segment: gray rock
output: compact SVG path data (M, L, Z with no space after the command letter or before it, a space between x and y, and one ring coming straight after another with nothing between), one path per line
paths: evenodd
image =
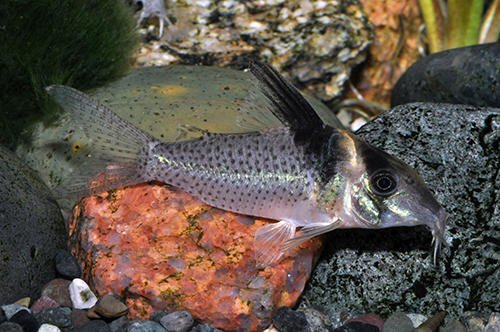
M16 303L13 303L11 304L1 306L1 308L5 316L6 320L10 320L12 316L13 316L18 312L22 310L25 310L29 312L31 311L26 307Z
M455 319L456 320L453 320L445 326L443 328L439 329L439 332L467 332L467 330L463 324L459 321Z
M190 332L223 332L222 330L215 328L212 326L208 324L198 324L191 329Z
M155 322L160 323L161 319L162 318L170 313L168 312L163 311L159 311L151 314L150 319Z
M5 313L1 307L0 308L0 324L7 320L7 318L5 314Z
M410 320L406 314L402 313L395 313L388 318L384 324L383 329L384 332L413 332L414 330L412 321Z
M42 287L46 282L55 277L54 264L53 258L57 249L65 246L66 234L61 214L47 187L39 180L34 172L23 164L14 154L0 146L0 284L0 303L9 303L26 296L37 298Z
M101 320L91 320L86 324L74 330L76 332L111 332L111 328L110 327L105 321Z
M427 56L411 66L398 81L392 92L392 106L415 102L436 102L458 104L467 104L481 106L500 107L500 43L492 43L448 50Z
M22 327L24 332L37 332L40 326L40 325L33 315L28 311L24 310L19 310L12 318L11 316L10 322L13 322L18 324Z
M80 266L78 262L75 257L70 254L67 250L59 250L55 256L55 265L57 273L63 278L68 280L72 280L75 278L82 278L82 271Z
M23 330L22 326L16 323L10 322L5 322L0 324L0 331L5 332L23 332Z
M291 309L287 307L280 307L272 317L272 322L278 331L283 332L313 332L307 320L304 312L296 311Z
M54 325L60 328L68 328L72 326L71 313L71 309L67 308L58 307L56 308L45 309L38 313L34 315L37 320L40 324L48 323L49 324Z
M192 315L186 311L176 311L163 316L160 320L160 324L169 332L187 332L193 326L194 322Z
M110 327L112 332L122 332L126 331L129 324L129 321L127 317L126 316L122 316L117 319L114 320L110 323L109 324Z
M130 322L128 328L127 327L127 332L166 332L166 330L163 326L156 322L147 320L135 320Z
M479 312L488 314L498 306L499 282L500 276L498 248L495 242L498 237L498 225L500 221L500 161L498 157L500 134L500 110L457 105L415 103L394 108L363 127L358 134L369 142L396 156L417 169L449 214L445 239L449 247L443 248L443 256L436 270L432 264L431 236L429 230L423 227L377 230L335 230L328 235L325 251L313 273L302 298L302 303L322 308L330 315L342 310L376 312L386 317L395 311L416 312L429 316L441 308L445 309L451 317L459 317L468 308L476 308Z

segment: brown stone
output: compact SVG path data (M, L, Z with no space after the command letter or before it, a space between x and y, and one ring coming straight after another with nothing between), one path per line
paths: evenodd
M127 306L120 301L111 294L107 294L99 300L94 308L97 313L101 316L107 318L116 318L122 316L126 314L128 310Z
M109 195L95 196L84 199L75 208L70 223L70 246L73 253L83 265L84 277L100 297L111 292L122 298L128 306L130 319L147 319L155 311L187 310L197 319L225 330L242 330L253 331L266 328L269 324L272 311L281 306L293 306L300 295L321 247L321 241L317 239L310 240L292 251L281 261L264 269L255 268L253 241L255 231L270 221L243 216L209 207L183 193L170 191L166 186L144 184L114 191Z
M34 302L30 309L32 313L36 313L40 312L45 309L55 308L60 306L60 304L51 298L47 296L42 296Z
M70 297L69 290L68 288L71 282L71 281L63 279L53 279L46 284L43 288L41 294L42 296L46 296L52 299L57 302L60 306L67 307L72 307L72 303Z

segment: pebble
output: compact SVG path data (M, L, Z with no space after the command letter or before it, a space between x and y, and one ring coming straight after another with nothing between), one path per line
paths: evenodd
M133 320L135 321L131 321L127 329L127 332L166 332L165 328L163 326L156 322L147 320Z
M414 330L416 331L414 332L432 332L437 331L439 327L442 323L446 315L446 311L440 311L431 317Z
M485 328L485 332L499 332L500 330L500 313L496 312L495 312L490 315L490 316L487 324Z
M304 312L307 321L312 331L317 332L327 332L332 330L333 326L327 315L315 309L311 308L302 308L297 311Z
M101 320L93 320L75 330L75 332L111 332L111 328L110 327L105 321Z
M37 332L40 325L33 315L27 310L19 310L15 315L10 318L10 321L18 324L22 327L24 332Z
M43 287L41 294L43 296L49 297L64 307L71 307L72 305L69 292L69 286L71 282L68 280L58 278L50 281Z
M18 304L28 308L30 306L31 302L31 298L29 297L24 297L14 303L17 304Z
M96 312L95 307L90 308L92 309L87 310L87 317L90 319L99 319L102 317Z
M98 299L90 289L86 282L83 279L75 278L69 286L69 292L73 308L78 309L87 309L92 308L96 304Z
M151 314L150 319L155 322L160 323L162 317L163 317L169 314L169 312L162 311L158 311Z
M55 308L60 306L58 302L47 296L42 296L34 302L30 309L34 314L35 314L45 309Z
M119 318L114 320L110 323L109 324L110 327L112 332L122 332L127 330L127 325L128 327L129 322L128 318L125 316L123 316Z
M456 320L453 320L444 327L443 328L438 331L440 332L467 332L467 330L463 324L459 321L455 319Z
M186 311L177 311L166 315L161 318L160 323L168 332L186 332L193 326L194 322L192 315Z
M23 332L23 328L19 324L12 322L5 322L0 324L0 331L5 332Z
M107 294L98 301L95 307L95 311L101 316L107 318L116 318L125 315L128 311L127 306L111 294Z
M383 329L384 332L413 332L414 330L412 322L405 313L395 313L389 317L384 324Z
M83 326L89 322L90 320L87 316L87 311L79 309L73 309L70 316L72 321L73 326L76 328Z
M369 324L357 321L351 321L353 322L348 322L340 327L337 328L332 331L336 332L380 332L379 328L376 326Z
M282 332L308 332L312 330L309 325L304 312L295 311L287 307L280 307L272 317L272 322L276 329Z
M13 303L14 304L10 304L1 306L1 308L3 311L7 320L9 320L18 312L22 310L29 311L27 312L31 311L26 307L19 304Z
M208 324L198 324L191 329L190 332L224 332Z
M62 330L58 327L54 325L48 324L44 323L46 324L42 324L39 329L38 332L59 332Z
M379 316L373 313L368 313L370 314L364 314L348 320L346 323L355 322L359 322L373 326L377 327L378 330L382 331L383 329L384 324L384 320Z
M425 322L428 318L426 316L419 314L414 313L410 313L405 315L412 321L413 327L415 328L419 326Z
M484 332L485 328L485 323L482 318L474 316L468 316L466 320L466 327L468 332Z
M53 308L45 309L38 313L34 314L35 317L40 324L51 324L56 326L60 328L68 328L72 326L71 314L71 310L68 308L56 307L58 308Z
M71 255L68 251L64 250L59 250L55 256L55 267L57 272L61 277L65 279L72 280L76 278L81 278L82 274L82 270L78 262L75 257Z

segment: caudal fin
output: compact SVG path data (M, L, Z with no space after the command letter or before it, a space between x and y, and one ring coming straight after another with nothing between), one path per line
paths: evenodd
M53 85L46 88L47 92L70 114L73 120L77 123L92 142L84 161L78 165L70 178L54 189L55 195L59 197L74 196L85 196L145 181L141 168L148 152L148 143L156 141L153 137L134 126L121 118L105 106L80 91L66 86Z

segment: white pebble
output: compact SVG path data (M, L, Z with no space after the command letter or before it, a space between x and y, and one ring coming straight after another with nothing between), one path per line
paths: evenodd
M365 124L366 124L367 121L365 119L361 118L357 118L352 122L351 126L351 130L354 131L356 131Z
M90 289L86 282L78 278L74 278L69 287L70 296L73 306L73 308L78 309L89 309L93 307L96 303L98 299Z
M56 326L50 324L44 323L46 324L42 324L38 330L38 332L61 332L61 330Z

